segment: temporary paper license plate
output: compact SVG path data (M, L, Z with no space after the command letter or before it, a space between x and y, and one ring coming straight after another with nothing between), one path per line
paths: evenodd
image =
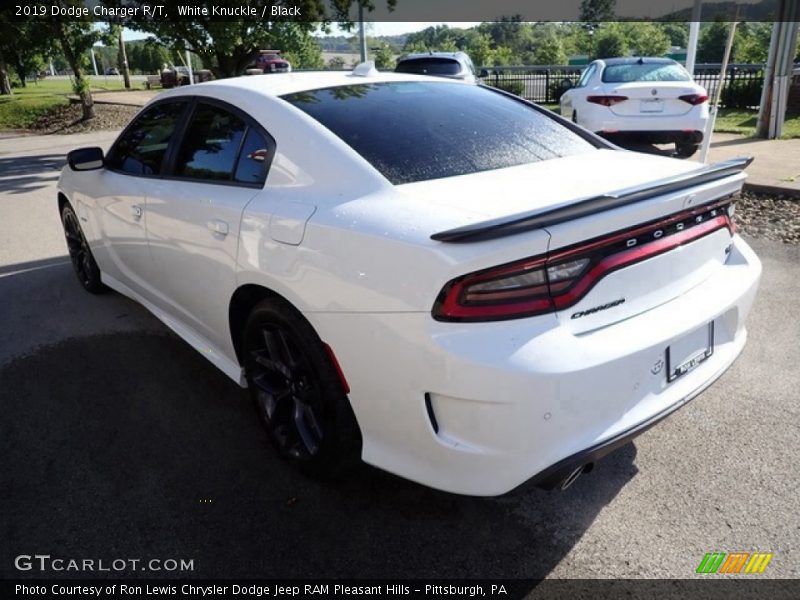
M671 382L693 370L713 354L714 336L714 321L688 334L672 343L666 351L667 380Z

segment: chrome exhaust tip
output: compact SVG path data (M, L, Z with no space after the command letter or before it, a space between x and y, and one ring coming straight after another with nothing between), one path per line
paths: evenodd
M560 490L563 491L570 487L583 473L591 471L593 467L593 463L589 463L577 467L568 474L565 478L561 480L559 487Z

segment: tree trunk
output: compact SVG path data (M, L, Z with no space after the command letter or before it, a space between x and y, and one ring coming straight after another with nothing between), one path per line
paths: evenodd
M11 95L13 92L10 83L7 66L4 56L0 52L0 94L5 95Z
M79 59L68 40L62 24L58 22L57 26L62 49L66 59L74 74L74 90L80 97L82 109L82 116L83 120L93 119L95 115L93 99L89 87L89 83L84 77Z
M26 82L26 75L25 68L21 61L17 57L15 60L15 70L20 81L22 89L27 87Z
M123 37L123 28L119 27L119 45L120 59L124 81L124 85L127 90L131 88L129 67L126 49Z

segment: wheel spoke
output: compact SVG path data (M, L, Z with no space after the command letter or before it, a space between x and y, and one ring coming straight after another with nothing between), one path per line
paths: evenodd
M295 399L293 419L295 428L308 454L315 455L319 448L319 440L321 436L321 432L319 426L313 413L309 406Z

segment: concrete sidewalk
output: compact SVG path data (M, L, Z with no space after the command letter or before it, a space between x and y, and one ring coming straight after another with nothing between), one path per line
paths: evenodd
M95 92L92 94L95 104L110 104L134 106L143 106L162 90L131 90L127 91ZM68 97L71 102L76 102L80 99L76 96L72 95Z
M800 139L778 140L768 140L749 138L734 134L718 133L713 136L708 159L709 163L740 156L754 156L754 161L747 169L748 179L746 185L751 191L789 195L800 198Z

